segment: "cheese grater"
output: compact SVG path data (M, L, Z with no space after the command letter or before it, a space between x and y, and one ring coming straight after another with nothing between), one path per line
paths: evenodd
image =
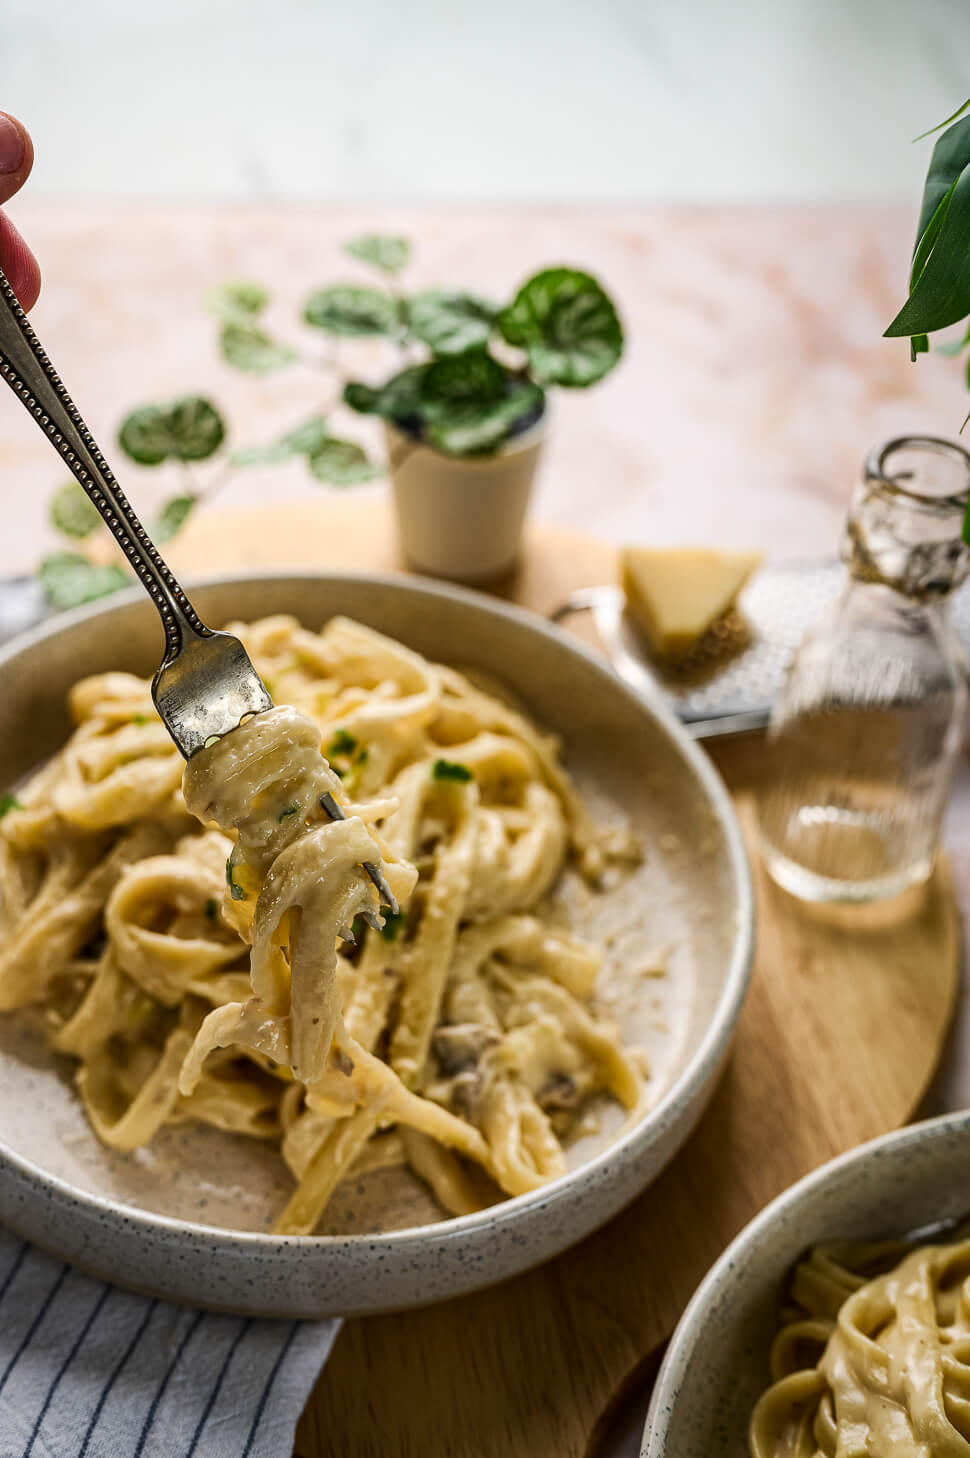
M836 560L767 564L756 571L738 598L738 609L702 639L697 648L674 666L652 658L625 608L624 591L617 585L578 590L549 615L559 623L579 612L589 611L604 649L619 675L640 691L672 707L694 738L714 737L764 727L792 659L808 629L835 598L845 579L845 568ZM970 582L953 595L953 624L965 647L970 651Z

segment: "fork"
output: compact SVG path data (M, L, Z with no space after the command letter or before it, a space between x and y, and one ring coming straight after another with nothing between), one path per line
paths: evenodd
M7 279L0 268L0 374L51 441L107 525L159 613L165 634L165 653L152 681L152 697L161 719L185 760L236 728L245 717L271 709L273 701L240 640L229 633L213 630L204 624L129 503L34 332ZM363 868L378 890L382 907L397 915L398 906L378 862L364 862ZM329 793L321 798L321 807L332 821L347 818L337 801Z

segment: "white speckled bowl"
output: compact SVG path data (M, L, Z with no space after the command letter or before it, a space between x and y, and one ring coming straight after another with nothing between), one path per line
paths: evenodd
M879 1138L820 1167L779 1196L746 1227L715 1264L692 1299L674 1335L656 1383L644 1433L641 1458L748 1458L747 1426L752 1407L769 1382L768 1357L785 1279L793 1264L808 1247L825 1239L897 1236L941 1222L965 1217L970 1209L970 1113L959 1113L918 1124Z
M35 1044L25 1046L16 1016L0 1020L0 1220L79 1264L119 1282L194 1303L248 1312L313 1316L401 1307L442 1299L503 1279L553 1255L609 1218L648 1183L681 1145L704 1107L726 1055L747 983L752 947L752 896L742 842L728 797L712 767L670 715L643 701L597 658L530 614L464 591L405 579L307 576L243 578L194 587L193 600L210 624L289 611L314 628L336 612L348 613L436 658L474 668L506 684L542 722L562 734L566 762L592 794L622 808L648 847L647 861L615 909L624 926L613 951L617 1014L629 1039L648 1043L655 1073L653 1106L612 1145L576 1150L569 1173L543 1189L471 1216L446 1220L422 1203L416 1182L407 1199L380 1174L347 1184L320 1237L276 1237L264 1233L290 1186L278 1155L258 1143L191 1126L163 1131L146 1151L123 1157L100 1147L83 1119L66 1067ZM112 667L150 673L160 658L161 632L151 604L135 591L22 638L0 655L0 789L6 789L57 748L69 732L63 696L76 678ZM665 978L642 976L664 947L672 948Z

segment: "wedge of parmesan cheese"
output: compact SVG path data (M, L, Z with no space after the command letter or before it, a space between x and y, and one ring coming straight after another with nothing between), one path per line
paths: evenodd
M758 551L723 552L715 550L686 548L666 549L628 548L621 553L622 584L631 613L654 652L665 657L687 653L710 628L735 605L738 594L762 559Z

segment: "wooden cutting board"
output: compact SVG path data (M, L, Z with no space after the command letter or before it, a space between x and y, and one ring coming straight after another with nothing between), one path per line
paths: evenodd
M758 942L753 979L726 1074L693 1137L660 1178L622 1214L585 1242L537 1270L471 1297L413 1312L347 1321L297 1429L300 1458L585 1458L618 1398L651 1369L699 1279L740 1227L778 1192L829 1157L908 1121L920 1102L941 1051L959 983L958 925L947 868L941 864L929 885L881 908L810 909L773 886L752 854L757 894ZM202 514L179 541L172 563L185 574L264 566L398 568L390 519L381 502L343 499L277 510ZM544 612L573 588L615 579L614 549L573 534L537 527L529 537L521 571L501 591ZM763 759L758 735L708 745L731 789L750 845L753 800Z

